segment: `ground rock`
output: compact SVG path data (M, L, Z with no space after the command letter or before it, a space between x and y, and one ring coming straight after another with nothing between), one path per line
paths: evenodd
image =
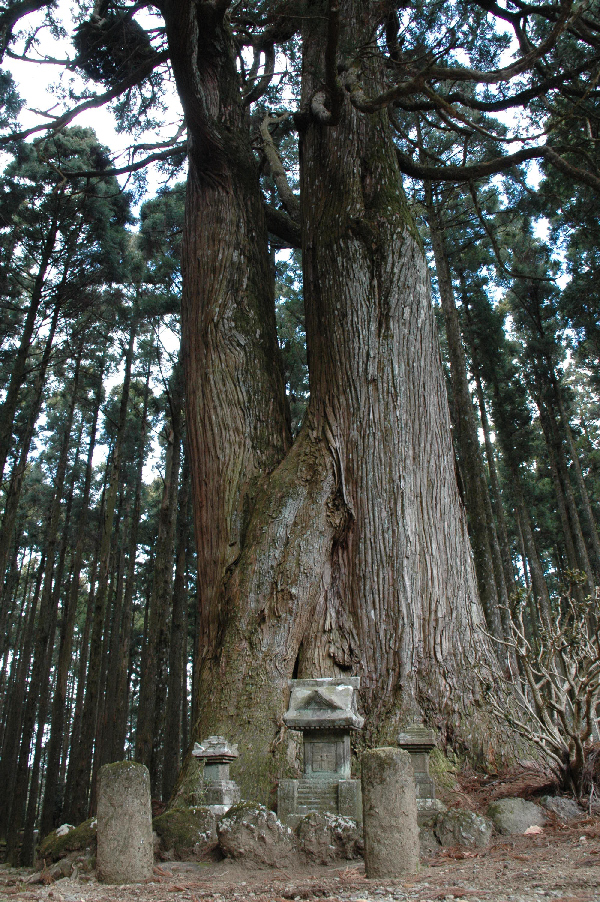
M546 816L542 808L534 803L520 798L506 798L492 802L488 807L487 813L497 831L503 835L516 834L522 834L529 828L533 826L542 826L546 821Z
M364 847L362 837L362 833L353 819L332 814L311 812L300 820L296 828L297 845L299 850L310 861L325 865L338 860L356 859L360 857Z
M97 844L97 822L95 818L83 822L77 827L72 827L68 830L63 829L68 825L63 825L50 833L43 840L38 851L38 858L45 863L58 861L69 856L73 853L82 853L87 852L95 857Z
M434 823L433 830L440 844L447 847L458 846L469 848L485 848L490 842L492 834L492 824L490 820L471 811L460 809L451 809L437 816Z
M220 849L226 857L245 861L249 866L264 867L284 867L292 861L295 851L292 831L278 820L274 812L259 804L241 802L230 809L217 825L217 832Z
M441 850L441 844L435 833L434 827L438 816L437 812L428 813L425 817L420 811L418 819L420 856L425 857L435 856Z
M540 804L547 810L555 814L561 822L565 822L580 818L584 815L584 811L574 799L546 795L539 799Z
M164 859L172 859L187 861L199 860L207 857L217 846L216 816L210 808L202 806L172 808L153 820L153 829L159 838L158 854Z

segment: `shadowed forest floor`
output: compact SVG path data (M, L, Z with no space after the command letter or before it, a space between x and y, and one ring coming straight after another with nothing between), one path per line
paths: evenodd
M551 812L540 834L496 836L483 851L441 847L437 854L422 859L419 875L403 880L366 880L362 861L327 867L315 865L277 869L251 870L245 863L226 860L200 863L171 861L156 863L152 880L144 884L113 886L99 884L93 875L81 875L52 881L48 871L16 870L0 865L0 902L161 902L309 902L325 900L332 902L532 902L539 899L555 902L600 902L600 816L596 805L592 814L564 824ZM531 799L553 788L546 775L535 769L520 768L496 778L462 774L453 791L442 791L446 804L484 813L487 804L497 798L519 796Z
M540 835L499 837L485 850L477 852L460 849L445 849L437 856L423 861L421 871L415 878L391 881L366 880L363 865L347 867L308 866L297 869L249 871L245 866L229 861L207 864L169 862L155 867L153 881L128 887L99 885L94 878L62 879L48 885L27 883L33 872L0 868L0 900L31 902L180 902L308 902L315 899L336 902L433 902L437 900L478 902L527 902L544 899L560 902L600 902L600 817L584 817L568 825L548 824Z

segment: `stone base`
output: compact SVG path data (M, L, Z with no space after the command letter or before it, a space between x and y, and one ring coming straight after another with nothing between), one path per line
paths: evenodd
M419 772L415 772L414 776L415 780L417 800L421 799L426 800L435 800L435 782L427 773Z
M215 806L223 806L227 809L236 804L241 800L241 792L239 787L234 781L229 780L225 781L204 782L203 787L203 794L204 804L210 807Z
M281 780L278 789L278 818L294 829L299 820L311 812L327 813L351 818L359 824L362 824L362 801L360 780L321 779L301 779L297 780Z
M438 799L425 799L417 798L417 810L419 815L424 814L430 814L434 815L443 812L447 810L446 806Z
M218 819L223 816L229 811L232 806L230 805L220 805L215 804L206 806L215 816Z

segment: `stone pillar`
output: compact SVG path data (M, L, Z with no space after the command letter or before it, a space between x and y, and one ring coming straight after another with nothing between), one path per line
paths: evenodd
M398 746L410 754L414 773L417 797L417 806L420 811L435 810L442 806L435 800L435 783L429 772L429 759L430 753L435 747L435 737L433 731L420 724L414 724L398 735Z
M277 807L277 816L280 821L287 823L289 818L293 818L297 811L297 800L298 780L282 779L278 784Z
M417 808L414 776L409 753L396 748L380 748L364 752L361 760L364 840L365 846L365 866L367 878L395 879L417 873L419 860L419 833L417 823Z
M153 844L149 771L144 765L128 761L104 765L99 772L97 815L97 875L101 882L115 884L130 884L143 882L151 878L153 870Z
M231 761L238 757L237 745L229 745L228 741L222 736L211 736L201 744L195 743L192 756L204 761L203 784L204 804L214 809L216 813L223 814L231 807L240 801L240 788L234 781L230 780L229 770Z

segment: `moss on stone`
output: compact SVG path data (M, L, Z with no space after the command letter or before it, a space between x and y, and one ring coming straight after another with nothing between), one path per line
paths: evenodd
M86 821L62 835L58 835L56 830L47 835L41 843L38 854L43 860L55 862L73 852L83 851L89 849L96 853L96 819L94 818Z
M435 748L430 752L429 763L430 774L434 779L437 786L449 791L455 791L457 788L457 773L459 769L459 759L450 751L446 756L439 748Z
M261 803L253 801L240 801L240 802L228 809L228 810L225 816L228 818L234 818L241 815L242 816L249 811L268 811L269 809Z
M189 808L180 807L172 808L153 820L153 829L160 838L162 847L166 851L173 851L176 858L181 859L197 858L216 846L216 819L214 813L206 806L194 806Z

